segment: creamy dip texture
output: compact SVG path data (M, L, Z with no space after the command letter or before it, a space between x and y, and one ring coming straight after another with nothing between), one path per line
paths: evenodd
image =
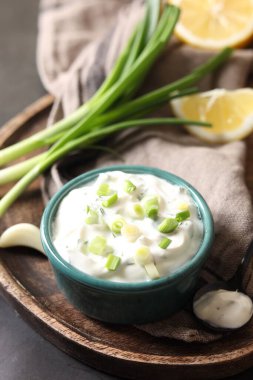
M53 242L60 255L68 262L78 269L93 276L114 281L127 282L136 282L154 279L165 276L174 271L195 255L201 243L203 236L203 225L198 213L197 207L185 188L170 184L164 180L152 175L142 174L131 174L118 171L113 171L100 174L95 182L90 183L83 187L72 190L62 201L57 212L53 227Z

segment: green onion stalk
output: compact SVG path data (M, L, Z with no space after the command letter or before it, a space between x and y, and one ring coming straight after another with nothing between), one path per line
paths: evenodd
M2 216L12 204L25 190L33 181L58 160L72 151L79 149L87 149L107 136L127 128L140 127L151 125L180 125L187 124L192 125L211 126L206 123L200 123L193 120L185 120L174 118L149 118L143 119L143 117L174 98L191 94L196 92L195 84L207 74L219 67L231 54L232 50L227 48L194 70L187 76L141 96L136 95L153 64L164 50L172 34L179 17L180 11L176 6L166 5L160 13L160 0L147 0L146 12L142 21L138 24L124 49L117 60L111 72L91 99L70 115L56 123L48 129L41 131L22 141L0 150L0 166L3 166L23 156L43 148L48 150L22 162L0 170L0 185L15 181L18 181L11 190L4 195L0 202L0 216Z

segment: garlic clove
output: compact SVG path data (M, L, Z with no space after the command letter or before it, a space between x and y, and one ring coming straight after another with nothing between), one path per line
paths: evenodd
M3 233L0 238L0 248L6 248L14 246L24 246L36 249L42 253L45 254L41 241L40 236L40 230L37 226L27 223L22 223L11 226L7 229Z

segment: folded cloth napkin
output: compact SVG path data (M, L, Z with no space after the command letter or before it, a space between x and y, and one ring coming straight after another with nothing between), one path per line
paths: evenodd
M169 171L186 179L202 193L213 213L215 225L215 240L212 252L202 273L203 278L208 281L219 279L227 280L233 276L253 236L252 221L252 208L250 196L244 181L244 164L246 147L244 142L235 142L219 146L209 146L188 135L182 128L154 126L141 131L126 131L110 141L111 146L116 146L126 164L139 164L157 167ZM50 119L51 124L61 111L65 116L89 98L99 86L110 70L116 58L143 12L143 3L137 0L133 1L103 0L70 1L66 0L41 0L40 9L37 59L39 73L46 89L57 98ZM213 53L201 51L182 44L174 40L155 65L148 76L149 87L156 87L176 79L190 72L193 68L207 60ZM194 318L191 312L185 309L162 321L137 327L155 336L166 337L191 342L208 342L220 338L222 334L210 332L201 326ZM53 167L51 171L45 176L43 184L43 195L46 201L69 178L89 169L122 162L108 154L89 156L82 154L69 157ZM218 87L230 89L247 86L253 65L253 51L249 49L236 51L228 63L219 70L205 78L200 84L202 90ZM247 281L247 291L253 295L253 281L250 276Z

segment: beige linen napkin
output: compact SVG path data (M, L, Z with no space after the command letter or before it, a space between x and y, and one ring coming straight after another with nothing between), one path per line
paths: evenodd
M142 164L167 170L184 178L199 190L207 201L213 214L215 223L215 241L211 255L202 274L206 280L221 279L228 279L233 276L253 236L252 221L252 207L250 197L244 181L245 142L236 142L220 146L208 146L191 137L180 127L153 127L142 131L127 131L111 140L110 144L117 147L126 164ZM57 98L50 122L57 117L58 111L62 111L65 116L91 96L109 71L120 50L124 45L134 25L143 13L143 6L141 1L96 0L92 1L42 0L39 22L38 53L37 57L40 76L46 88ZM181 44L174 40L153 68L148 77L149 87L155 87L169 82L189 72L195 67L206 60L211 54ZM155 336L162 336L190 342L194 341L206 342L218 339L221 335L204 329L194 318L190 311L183 310L166 320L138 327ZM89 156L85 155L77 156L73 155L54 167L46 177L43 184L43 195L48 199L65 180L79 173L93 168L123 162L108 155ZM253 64L253 50L238 50L227 64L217 72L210 75L201 82L201 89L207 89L216 87L235 88L247 85ZM252 294L253 284L250 280L247 290Z

